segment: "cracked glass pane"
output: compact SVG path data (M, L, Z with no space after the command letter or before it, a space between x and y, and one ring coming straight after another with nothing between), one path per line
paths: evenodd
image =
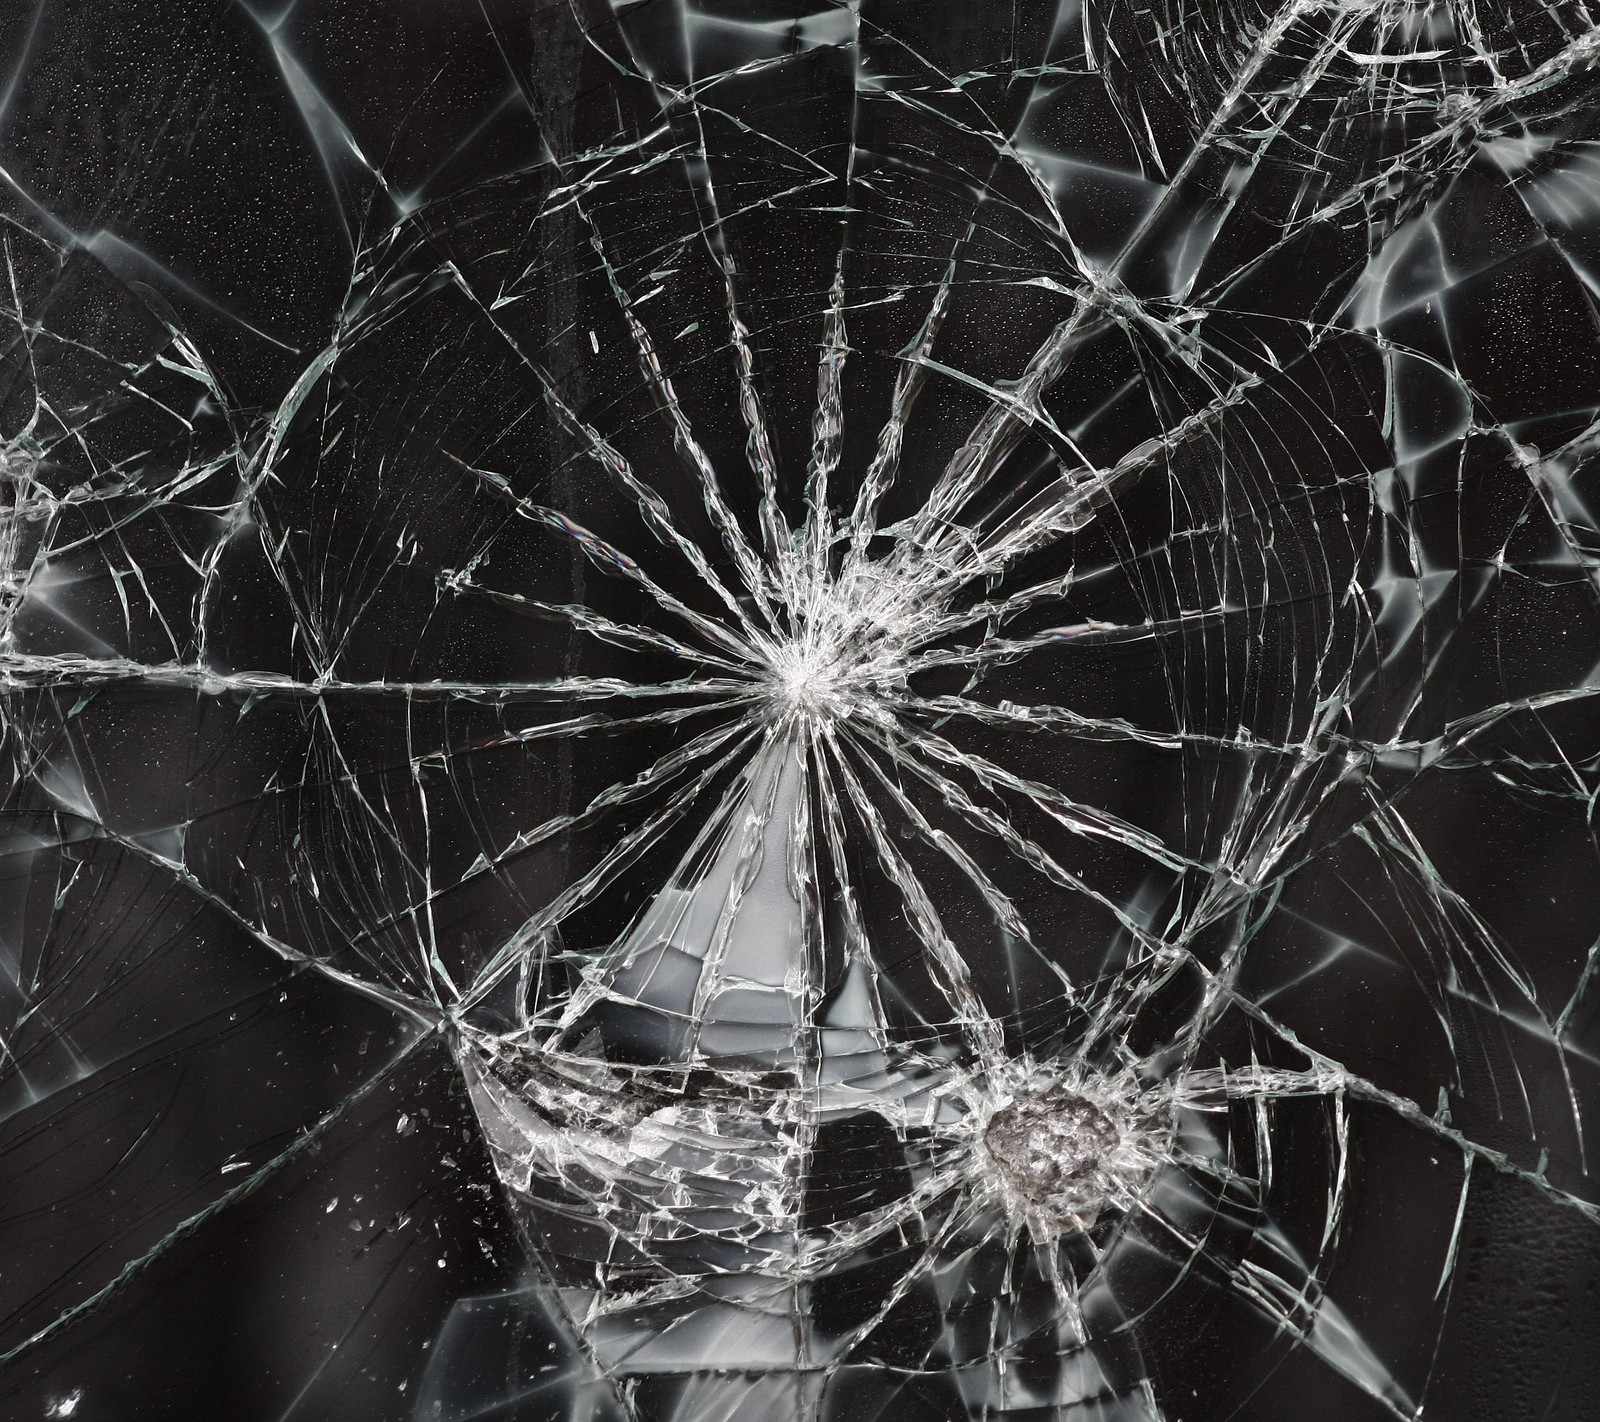
M0 1414L20 1418L613 1422L1147 1422L1588 1419L1600 1394L1600 1206L1589 1137L1600 1080L1600 12L1586 0L546 0L18 1L0 12L0 709L6 777L0 911Z

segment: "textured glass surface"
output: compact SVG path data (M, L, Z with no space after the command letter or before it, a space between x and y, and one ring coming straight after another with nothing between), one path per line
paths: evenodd
M1564 1422L1600 1416L1600 984L1600 10L1582 0L570 0L11 0L0 7L0 709L5 777L0 892L0 1415L6 1418L597 1422Z

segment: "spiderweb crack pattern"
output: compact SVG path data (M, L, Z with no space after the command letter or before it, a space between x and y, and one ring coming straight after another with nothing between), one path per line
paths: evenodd
M139 21L45 0L9 24L16 67L0 92L7 360L0 454L0 657L8 780L0 1146L7 1404L20 1415L200 1416L202 1383L90 1357L103 1330L189 1329L212 1289L232 1416L742 1420L1579 1417L1595 1390L1600 1210L1586 1140L1596 1082L1600 381L1600 18L1588 4L1471 0L1091 0L989 7L687 0L430 9L309 0ZM248 1321L269 1297L285 1322L270 1343Z

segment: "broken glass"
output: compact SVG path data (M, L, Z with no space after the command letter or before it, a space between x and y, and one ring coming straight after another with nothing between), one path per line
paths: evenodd
M1011 5L665 0L557 4L251 0L214 8L33 0L0 17L5 357L0 486L7 851L0 954L0 1394L15 1417L963 1422L967 1419L1583 1418L1600 1391L1600 1209L1585 1140L1596 1088L1600 605L1600 16L1578 0L1019 0Z

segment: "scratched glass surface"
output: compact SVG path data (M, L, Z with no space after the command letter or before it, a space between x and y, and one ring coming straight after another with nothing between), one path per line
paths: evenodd
M451 5L424 0L16 0L0 9L0 539L5 792L0 935L0 1413L9 1418L840 1422L1587 1419L1600 1395L1600 1195L1593 1173L1600 909L1600 10L1584 0L661 0Z

